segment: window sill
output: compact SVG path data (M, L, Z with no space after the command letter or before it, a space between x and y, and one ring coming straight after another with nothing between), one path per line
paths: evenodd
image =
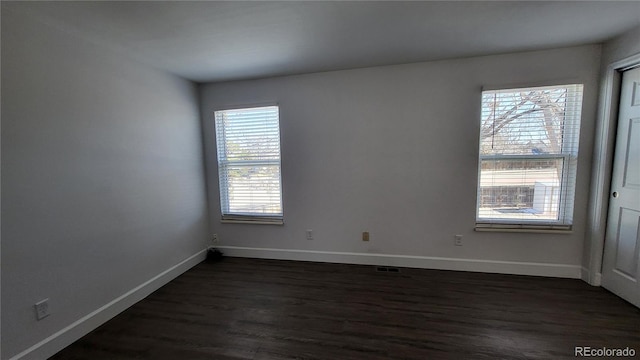
M571 235L573 232L571 227L563 227L548 225L550 226L520 225L496 224L487 225L489 224L476 224L474 230L477 232L499 232L522 233L532 233L555 234Z
M235 220L225 219L221 219L221 223L224 224L245 224L266 225L284 225L284 221L282 219L274 220L262 220L264 219L257 220L253 220L247 219L241 220L233 219Z

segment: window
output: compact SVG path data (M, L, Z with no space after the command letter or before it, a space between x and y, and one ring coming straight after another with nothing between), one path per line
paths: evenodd
M277 223L281 224L283 220L281 181L280 137L279 126L279 108L275 106L268 106L218 111L215 112L215 121L222 220L234 222Z
M582 92L583 85L556 86L490 91L483 91L482 98L479 162L479 180L477 196L477 229L490 228L532 228L570 230L572 222L575 187Z

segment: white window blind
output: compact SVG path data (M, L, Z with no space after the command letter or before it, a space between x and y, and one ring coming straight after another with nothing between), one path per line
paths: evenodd
M215 120L222 219L236 221L273 222L282 222L283 215L282 204L279 117L279 110L277 106L248 108L215 111Z
M479 177L477 207L477 227L570 229L573 219L573 214L582 95L582 84L489 91L482 92L482 101L479 160Z

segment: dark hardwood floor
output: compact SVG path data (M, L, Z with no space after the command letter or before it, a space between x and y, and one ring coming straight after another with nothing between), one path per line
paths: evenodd
M56 355L51 359L173 359L448 359L575 359L574 346L580 346L635 349L637 358L640 351L640 310L601 288L591 286L579 280L402 268L400 273L378 272L370 266L233 258L226 258L222 262L200 264Z

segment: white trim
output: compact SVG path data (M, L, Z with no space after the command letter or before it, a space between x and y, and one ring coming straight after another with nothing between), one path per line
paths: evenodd
M221 219L220 223L225 224L243 224L264 225L284 225L284 221L283 219L279 219L271 221L249 220L239 220Z
M602 274L600 273L596 273L592 277L588 268L583 266L581 269L581 279L589 284L593 286L601 286L601 282Z
M593 279L593 283L591 283L591 285L596 286L601 286L602 282L602 273L598 272L599 273L594 274Z
M363 253L284 249L225 246L219 246L218 249L222 250L225 256L287 260L339 263L369 265L393 266L415 268L464 271L555 277L581 279L581 266L577 265L506 261L454 258Z
M278 101L267 101L263 102L239 103L234 103L227 105L215 105L211 107L212 111L214 112L228 110L233 110L246 109L264 107L279 106Z
M485 84L481 87L481 91L504 91L524 89L535 87L545 88L546 87L550 88L553 87L576 84L580 84L582 80L579 78L568 78L562 79L540 81L522 82L511 83L491 84Z
M199 263L205 259L207 250L204 249L159 274L83 317L57 332L9 359L9 360L46 359L58 352L136 303Z
M605 232L608 212L610 184L612 175L613 157L618 111L617 106L619 99L620 84L621 76L620 71L640 64L640 53L610 64L605 71L599 104L600 108L597 120L593 155L590 191L588 222L586 238L590 245L589 262L587 266L589 276L588 283L592 285L600 285L604 250Z
M489 224L492 226L481 226L484 225L490 225L477 223L475 227L474 226L474 231L479 232L498 232L521 233L529 233L552 234L558 234L567 235L574 234L570 225L565 229L554 229L554 225L549 225L548 228L541 227L537 228L530 223L521 223L521 226L517 227L510 227L509 228L510 224L503 224L495 223Z

